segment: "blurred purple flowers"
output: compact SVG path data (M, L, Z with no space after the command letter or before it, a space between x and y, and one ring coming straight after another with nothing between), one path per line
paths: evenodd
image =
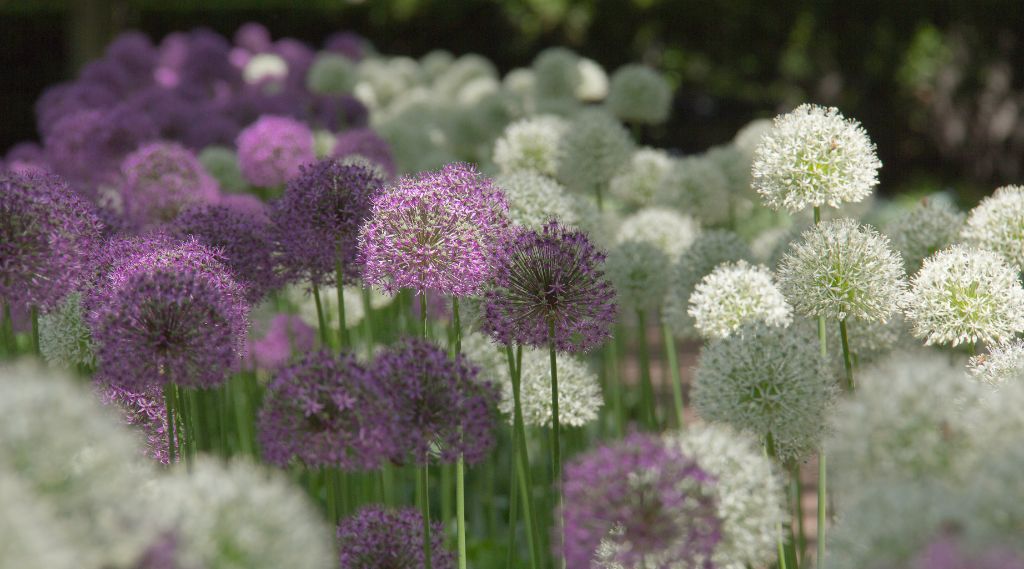
M218 184L202 165L191 151L176 143L155 142L143 146L126 157L121 167L123 179L121 187L125 215L129 221L138 227L145 227L174 220L182 209L193 204L217 202L219 194Z
M300 167L315 160L313 135L309 128L301 122L288 117L267 115L260 118L241 132L236 140L239 165L243 176L249 183L259 187L271 187L280 186L299 173Z
M394 177L396 173L396 167L390 146L380 135L370 128L355 128L343 132L337 135L333 153L338 159L354 155L358 155L381 167L390 177Z
M423 547L423 519L420 513L413 508L387 509L377 506L366 506L352 516L341 521L337 530L341 569L373 569L396 568L410 569L425 567L425 559ZM432 565L435 569L451 569L455 567L454 555L444 548L445 536L441 522L434 522L431 529Z

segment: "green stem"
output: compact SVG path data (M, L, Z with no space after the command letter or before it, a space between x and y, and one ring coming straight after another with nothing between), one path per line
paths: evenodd
M31 343L32 353L36 355L40 355L39 324L39 312L37 307L33 306L30 308L31 330Z
M429 460L425 455L423 465L416 467L417 479L417 488L420 499L420 504L423 523L423 545L426 569L432 569L432 552L431 531L429 487Z
M11 356L15 355L16 350L12 348L10 335L8 335L7 320L7 316L9 313L9 309L7 303L0 303L0 348L2 348L5 356Z
M823 446L819 453L819 461L817 503L817 554L815 566L819 569L823 569L826 565L825 563L826 515L826 454Z
M437 491L440 495L440 501L441 509L440 513L442 522L447 530L449 521L453 516L452 491L451 493L453 483L452 478L453 470L451 464L443 463L439 465L440 476L439 487Z
M362 302L364 309L364 315L363 323L367 340L367 357L372 358L375 340L374 335L372 304L370 294L370 290L367 286L361 289Z
M337 486L335 485L332 469L328 467L323 467L321 472L326 490L326 503L328 515L328 519L332 525L337 525L340 518L338 508Z
M509 478L510 482L509 491L509 515L508 524L509 532L507 546L506 569L512 569L514 561L517 557L516 544L517 529L518 521L517 468L518 462L516 454L510 462L510 469ZM512 439L512 446L514 454L518 444L515 430L513 428Z
M613 339L605 344L605 366L613 414L613 418L616 426L616 433L619 437L624 435L626 421L622 390L618 366L618 349L617 342Z
M807 544L802 505L802 495L803 493L800 466L797 461L791 467L793 510L794 518L797 524L799 559L801 566L803 563Z
M169 383L164 386L164 398L165 404L167 425L166 429L168 448L169 465L173 466L176 457L175 446L175 428L174 405L174 385Z
M323 346L325 347L329 346L329 341L328 337L327 326L322 304L318 285L314 282L312 285L312 291L314 298L318 321L320 339Z
M681 376L679 368L678 359L675 340L667 323L662 322L662 330L665 344L666 358L666 363L670 372L670 381L672 388L677 425L681 429L685 427L685 417L684 413L685 407L682 391Z
M386 506L394 506L395 504L394 488L395 484L393 467L389 462L385 461L382 465L380 473L383 501Z
M638 309L636 312L638 329L638 334L637 338L638 346L640 369L642 414L644 422L648 429L655 430L657 426L653 389L650 371L650 359L646 333L647 329L646 322L646 316L643 310Z
M424 292L419 293L420 309L420 331L422 339L426 339L428 327L427 318L427 302L425 290Z
M348 339L346 323L343 278L343 269L341 261L337 260L335 269L337 285L337 298L339 322L338 327L338 332L339 352L348 347ZM366 314L366 319L370 316Z
M842 318L839 322L839 326L841 341L845 374L845 388L847 392L853 392L855 386L853 372L853 366L849 347L846 320Z
M456 507L457 529L458 564L459 569L467 569L466 533L465 506L465 469L464 456L460 453L456 463ZM461 353L461 324L458 297L453 297L452 302L454 337L454 351L456 355Z
M777 561L779 569L787 569L787 561L784 536L781 521L776 526ZM765 439L765 454L773 461L777 460L774 442L774 438L771 432L768 432Z
M513 439L515 443L514 459L519 485L519 492L523 508L524 519L532 569L537 569L541 566L538 534L533 511L532 485L525 435L525 428L521 403L521 361L522 349L519 345L513 355L513 349L510 345L507 349L507 354L513 391L514 411L513 416Z

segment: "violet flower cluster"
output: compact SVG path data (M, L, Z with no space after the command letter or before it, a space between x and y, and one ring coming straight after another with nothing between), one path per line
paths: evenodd
M243 176L249 183L259 187L271 187L280 186L299 174L300 167L315 160L314 142L312 133L308 127L299 121L286 117L268 115L260 117L257 121L243 130L236 140L239 165Z
M143 452L145 456L165 465L170 464L168 448L167 419L163 393L158 385L149 385L137 391L113 385L102 385L98 387L100 401L107 405L114 405L119 408L124 423L138 429L144 440ZM175 431L175 446L180 448L183 434L180 429Z
M273 370L287 363L293 354L303 354L313 349L316 341L316 331L311 327L298 315L284 314L277 314L271 319L267 330L263 337L255 340L250 336L248 355L257 367L268 370Z
M336 138L333 155L338 158L343 158L355 155L362 156L374 164L380 166L389 177L393 178L397 172L390 146L387 141L370 128L354 128L341 133Z
M387 509L377 506L366 506L352 516L341 521L337 530L341 569L425 568L425 558L423 546L423 518L415 508ZM454 555L444 547L445 537L444 528L440 522L433 522L431 527L432 565L435 569L453 569L455 565Z
M217 202L219 195L219 188L215 179L209 174L191 151L176 143L154 142L141 147L127 156L121 166L122 179L121 192L125 215L129 222L138 227L145 227L174 220L182 209L193 204Z

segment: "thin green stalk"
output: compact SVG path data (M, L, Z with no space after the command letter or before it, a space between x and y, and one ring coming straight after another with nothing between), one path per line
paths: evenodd
M169 465L174 465L176 456L175 441L176 440L175 433L174 401L173 384L169 383L164 386L164 396L167 424L166 430L167 434Z
M329 346L328 334L326 321L323 309L318 285L314 282L312 285L312 290L314 298L318 321L320 339L323 346L325 347Z
M427 317L427 301L425 292L421 292L419 295L420 301L420 328L421 338L426 339L427 337L428 326Z
M787 569L787 560L785 542L781 521L776 526L777 561L779 569ZM772 461L776 461L776 453L774 443L774 438L771 432L768 432L765 441L765 453Z
M417 488L423 522L423 545L426 569L432 569L432 551L429 489L429 458L424 456L424 464L416 468L417 480Z
M335 268L337 287L337 298L339 322L338 325L338 334L339 352L348 347L348 338L346 324L343 278L343 269L341 261L337 260Z
M254 449L250 432L250 417L249 412L250 406L248 394L245 383L246 375L253 372L247 372L236 378L232 387L232 395L236 426L240 449L242 453L250 456L254 454Z
M793 515L797 525L797 530L798 534L797 538L800 566L804 563L807 542L805 528L802 504L802 499L803 489L800 470L800 466L798 462L794 462L791 468L793 511Z
M449 527L448 523L453 516L452 491L453 481L453 465L443 463L438 466L440 473L439 489L441 509L440 515L445 528Z
M662 330L664 339L666 356L666 363L670 372L669 376L672 389L677 425L680 429L685 428L685 414L684 416L685 405L682 392L681 375L679 369L678 359L675 340L667 323L662 322Z
M517 556L516 545L517 527L518 523L517 466L518 462L515 456L510 462L510 471L509 478L510 482L509 493L509 514L508 523L509 533L507 543L506 569L512 569L514 561ZM515 430L513 428L512 439L513 453L517 447L517 443Z
M7 317L9 310L7 303L0 303L0 348L2 348L5 356L13 356L16 350L12 348L11 339L8 334Z
M373 320L373 311L370 294L370 289L364 286L361 290L362 301L364 310L364 315L363 322L364 330L367 340L367 356L372 357L375 342Z
M606 374L608 379L609 394L616 430L616 435L623 436L625 432L626 416L618 365L617 342L613 339L605 344L604 349Z
M31 330L31 345L32 353L36 355L40 355L39 324L39 312L37 306L33 306L30 308Z
M646 333L647 329L646 322L646 316L643 310L638 309L636 313L637 317L638 334L637 338L640 368L642 416L645 424L650 430L655 430L657 426L653 388L650 371L650 359Z
M525 437L525 429L521 403L521 378L520 374L522 350L518 345L513 356L513 349L510 345L506 350L509 365L512 384L514 409L513 418L514 459L519 485L519 492L522 503L528 546L530 551L531 569L537 569L541 566L539 542L533 509L532 491L533 485L530 472L528 452ZM514 492L510 492L510 499L515 499Z
M853 372L853 367L848 340L846 320L841 318L839 325L845 374L845 388L847 392L852 392L855 388Z
M337 525L340 518L338 507L337 487L334 482L332 470L328 467L323 467L321 471L326 489L326 503L328 515L328 519L332 525Z
M459 569L467 569L467 564L465 506L465 467L464 456L460 453L456 463L456 507L457 529L458 564ZM461 353L461 324L458 297L453 297L452 302L454 337L454 351L456 355Z
M824 569L825 565L826 516L827 494L826 481L827 475L825 450L823 446L819 452L819 464L817 498L817 526L816 530L817 548L816 565L817 569ZM820 352L823 358L827 357L827 342L824 316L818 316L818 328ZM821 212L820 207L814 207L814 225L821 224Z
M395 490L394 471L392 466L389 462L385 461L382 466L380 472L381 490L383 501L386 506L394 506L396 502L394 491Z

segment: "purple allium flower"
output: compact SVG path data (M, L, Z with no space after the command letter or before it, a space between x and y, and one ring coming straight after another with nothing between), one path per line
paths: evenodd
M289 181L283 196L274 206L272 217L284 264L292 280L335 283L336 263L341 263L345 279L356 279L361 272L357 257L360 226L370 213L374 198L378 195L384 182L369 168L357 165L343 165L337 159L324 159L300 168L300 174Z
M710 569L714 567L711 557L721 537L721 521L718 517L713 488L716 481L690 458L655 435L634 433L621 440L588 452L566 465L562 484L564 539L560 552L565 558L567 567L591 567L591 561L599 556L611 566L649 567L682 566Z
M81 111L104 109L113 106L119 99L118 95L108 86L73 82L66 82L47 88L38 99L35 105L35 110L38 130L44 140L48 137L58 121L65 117Z
M22 142L13 146L8 152L4 158L4 167L9 170L17 173L24 174L34 173L39 174L44 174L52 171L52 167L49 165L43 150L38 144L31 142Z
M343 158L355 154L362 156L383 169L392 177L396 174L396 168L390 146L380 135L370 128L356 128L337 134L333 155L339 158Z
M425 566L423 546L423 518L415 508L386 509L379 506L365 506L353 515L341 521L337 529L338 544L340 551L340 569L383 569L390 568L417 569ZM433 522L431 527L432 565L435 569L451 569L455 567L455 556L444 547L444 528L440 522Z
M395 453L400 444L401 434L396 431L394 404L371 373L358 363L352 354L333 354L326 350L307 353L299 362L280 368L269 383L258 421L259 440L266 461L283 467L295 459L310 467L335 467L350 471L373 470Z
M134 83L133 87L137 88L153 81L153 72L157 64L158 52L146 34L136 31L130 31L119 34L108 46L105 53L105 58L119 66L127 76L131 77Z
M349 94L340 94L338 95L316 95L312 97L310 115L312 122L327 130L335 131L346 128L360 128L365 127L368 121L368 108L355 97Z
M188 205L216 202L219 196L218 183L205 169L193 153L179 144L166 142L154 142L140 148L126 157L121 167L123 179L121 190L126 218L137 226L144 227L171 221Z
M256 22L246 22L237 29L233 37L234 43L238 46L247 50L253 53L258 53L268 51L272 48L272 41L270 31L263 25Z
M107 405L116 405L120 410L125 423L138 429L145 438L145 445L141 450L142 454L162 464L169 464L167 424L166 410L162 388L157 385L147 385L136 391L114 385L97 384L101 402ZM181 444L181 432L175 432L176 448Z
M87 275L93 250L100 236L101 225L91 206L74 193L63 179L51 174L0 172L0 302L14 306L35 306L44 310L52 307L79 284Z
M356 62L360 61L365 55L367 40L359 34L349 31L342 31L331 34L325 41L324 48L326 51L339 53Z
M239 165L244 178L253 185L263 187L280 186L299 173L299 167L315 160L313 136L308 127L297 121L286 117L269 115L261 117L253 124L241 131L236 140Z
M269 222L270 218L269 215L270 211L267 203L252 194L222 194L218 204L240 213L265 220Z
M439 170L401 178L375 198L371 216L362 227L359 245L361 259L365 262L364 281L392 293L402 288L410 288L420 292L431 289L449 295L462 296L476 294L492 273L494 253L508 226L506 199L500 190L468 164L453 163Z
M170 225L170 233L181 238L192 235L221 253L224 263L231 271L237 282L246 288L246 300L255 305L270 292L281 284L273 254L273 244L270 221L265 215L253 214L229 205L216 204L192 206L184 210Z
M549 344L549 322L554 321L554 338L557 348L562 351L586 351L601 344L609 335L609 329L616 316L615 293L601 269L605 256L597 250L583 233L551 221L538 231L520 228L507 237L495 262L494 288L486 292L482 328L496 340L505 344L516 343L543 348Z
M167 531L156 536L141 557L131 569L184 569L179 562L180 549L179 538L175 531Z
M942 535L927 545L914 561L911 569L1024 569L1024 556L1018 551L1003 547L991 547L981 550L973 549L967 551L953 535Z
M225 38L209 29L200 28L189 32L186 52L179 71L180 84L211 99L222 98L231 87L241 84L242 80L240 71L230 63L229 57L231 46Z
M396 463L411 460L417 464L425 464L433 453L446 463L454 463L461 452L468 464L477 463L485 457L494 444L493 431L496 425L496 405L499 395L495 385L477 380L478 370L459 355L453 360L439 347L421 339L409 339L381 353L373 363L371 371L396 407L395 418L404 448L401 456L395 456Z
M262 369L273 370L287 363L291 357L293 353L304 353L313 349L316 341L316 332L297 315L277 314L270 322L265 334L260 340L250 340L248 354L255 364Z

